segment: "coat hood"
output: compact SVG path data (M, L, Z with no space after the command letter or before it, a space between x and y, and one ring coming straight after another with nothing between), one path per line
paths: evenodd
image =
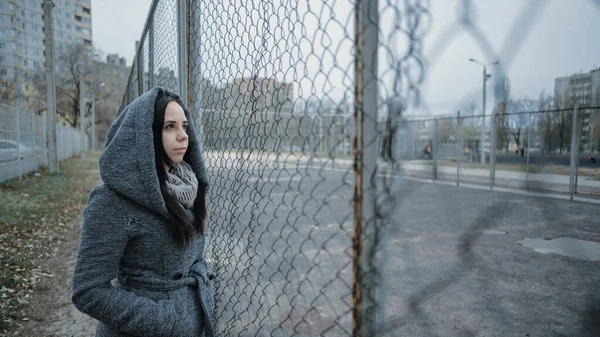
M155 162L155 153L152 128L153 122L155 101L158 94L162 91L177 95L161 87L155 87L138 97L125 108L111 125L107 133L105 148L99 159L100 174L104 184L113 190L140 205L166 218L170 217L160 190L159 182ZM188 148L183 160L191 165L200 184L208 185L205 166L200 149L195 120L184 103L183 109L188 120L189 139Z

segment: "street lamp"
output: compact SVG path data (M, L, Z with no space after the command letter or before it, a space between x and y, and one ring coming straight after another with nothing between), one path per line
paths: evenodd
M485 126L484 128L485 123L486 101L486 82L491 76L491 74L487 74L487 67L491 65L497 65L500 63L497 61L488 64L484 64L470 57L469 61L479 64L483 67L483 93L482 122L480 138L480 155L481 161L480 159L481 164L485 164L485 151L483 146L485 134Z

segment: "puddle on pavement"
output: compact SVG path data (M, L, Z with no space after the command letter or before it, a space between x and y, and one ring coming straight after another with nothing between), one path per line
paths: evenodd
M548 240L541 238L525 238L522 240L515 242L525 247L530 248L539 253L546 254L553 253L583 260L596 261L600 261L600 242L588 241L565 237L557 238L556 239Z

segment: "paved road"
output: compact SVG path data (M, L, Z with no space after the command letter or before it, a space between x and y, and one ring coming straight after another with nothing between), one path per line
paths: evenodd
M399 227L386 229L384 237L387 242L387 262L379 269L386 273L389 287L382 295L386 305L386 336L597 336L600 307L600 263L550 254L542 254L515 243L525 237L538 238L572 237L600 242L600 223L595 205L427 184L407 182L397 195L403 206L393 217L402 221ZM349 167L332 168L326 163L308 169L302 161L275 169L253 160L247 161L229 157L208 165L211 179L211 207L210 241L206 249L217 269L217 296L220 328L224 335L287 336L348 336L352 326L351 308L353 215L352 211L353 175ZM390 187L381 180L379 186Z

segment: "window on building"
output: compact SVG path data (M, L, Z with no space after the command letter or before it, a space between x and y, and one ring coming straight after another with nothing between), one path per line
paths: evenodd
M70 35L67 36L68 41L72 41L72 36Z
M40 68L40 63L38 61L35 61L33 62L34 68Z
M7 88L8 86L8 82L4 81L1 83L2 88Z
M1 55L0 56L0 62L4 62L5 60L5 56Z
M81 16L77 16L76 14L75 19L76 21L81 22L82 22L82 17Z
M25 67L27 67L29 63L28 64L28 60L24 60L23 63Z
M91 25L91 19L87 18L83 18L82 21L85 25L86 24Z
M3 68L1 69L0 70L0 75L5 75L7 74L7 70Z
M66 29L70 31L72 28L71 24L66 24Z
M24 29L26 29L26 24L24 23L22 23L22 29L26 30Z
M67 19L71 19L72 16L71 13L66 13L65 15Z
M21 16L23 16L24 18L25 14L25 10L21 10Z
M91 14L91 10L87 8L83 8L83 12L86 14Z

